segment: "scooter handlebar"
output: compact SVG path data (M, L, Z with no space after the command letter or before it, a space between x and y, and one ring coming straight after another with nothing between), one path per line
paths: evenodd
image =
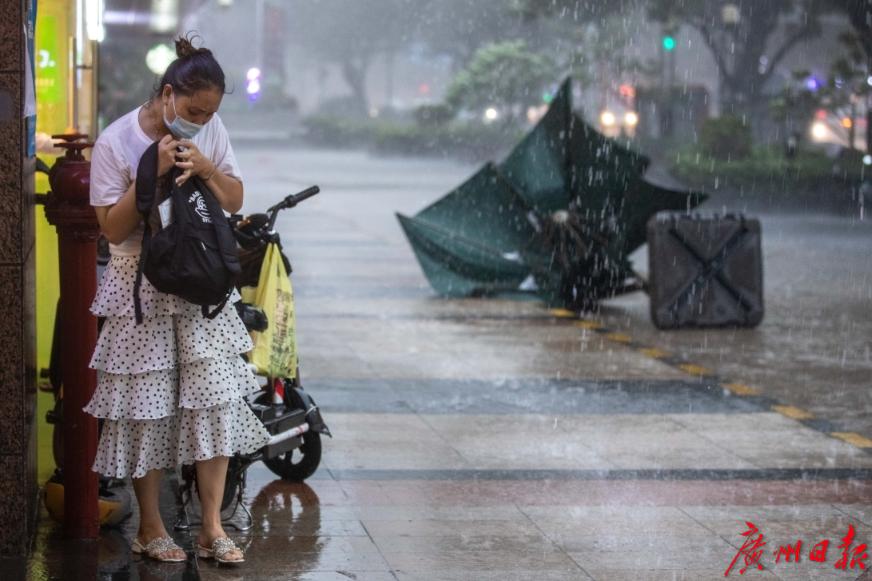
M279 203L267 210L267 212L296 207L295 206L299 203L319 193L321 189L316 185L308 188L296 194L292 194L288 196Z
M320 192L320 187L316 185L310 187L303 191L297 194L288 197L293 199L292 205L295 205L300 202L312 197Z

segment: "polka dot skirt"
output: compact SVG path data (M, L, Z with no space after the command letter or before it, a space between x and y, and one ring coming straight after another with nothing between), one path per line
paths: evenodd
M168 468L214 457L253 452L268 442L269 434L242 399L260 388L240 354L252 349L251 339L231 303L241 299L235 290L229 304L212 321L203 317L199 307L174 296L160 293L143 278L141 297L145 319L139 326L134 322L133 291L138 258L112 256L90 310L95 314L106 318L91 361L91 368L97 369L98 383L92 399L84 409L88 414L105 419L93 470L117 478L144 476L148 470Z

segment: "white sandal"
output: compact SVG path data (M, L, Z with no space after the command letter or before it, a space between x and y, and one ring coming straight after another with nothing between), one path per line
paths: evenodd
M182 550L171 537L160 537L152 540L144 546L138 538L134 538L131 549L134 554L144 554L152 559L163 562L185 562L187 558L162 557L163 554L173 550Z
M229 552L236 550L243 554L241 549L236 545L234 541L227 537L222 537L214 540L212 544L211 548L204 547L198 543L197 545L198 557L208 559L215 559L218 563L227 564L244 563L244 553L240 559L224 559L224 556Z

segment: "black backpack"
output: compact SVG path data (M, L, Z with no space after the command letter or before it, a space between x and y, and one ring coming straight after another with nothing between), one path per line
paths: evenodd
M139 293L143 274L158 291L178 296L189 302L202 306L203 315L210 319L216 317L228 300L237 277L241 272L237 246L231 227L214 195L200 178L194 176L178 187L174 179L182 172L175 167L162 178L157 177L158 143L153 143L144 153L139 161L136 180L136 205L145 222L141 254L134 289L134 304L137 323L142 323L143 317ZM161 228L156 205L168 197L171 201L171 223L165 228ZM217 305L210 313L209 305Z

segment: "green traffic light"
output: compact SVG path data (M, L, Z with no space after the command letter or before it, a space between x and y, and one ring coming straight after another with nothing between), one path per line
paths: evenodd
M668 35L664 36L662 41L663 47L666 51L670 51L674 50L676 45L674 37Z

